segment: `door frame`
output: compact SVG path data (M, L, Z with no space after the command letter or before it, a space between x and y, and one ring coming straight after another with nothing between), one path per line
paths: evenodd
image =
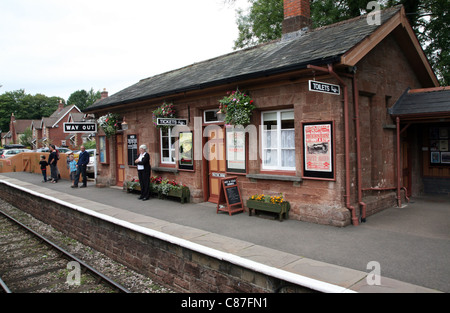
M123 184L125 180L125 171L124 142L124 134L116 134L115 137L115 160L116 158L115 166L116 182L116 186L123 186ZM121 163L123 164L119 164L119 150L123 153L122 154L121 158L123 162ZM122 182L120 179L121 175L123 178ZM119 137L123 138L119 142ZM120 149L119 149L119 145L121 142L121 145Z

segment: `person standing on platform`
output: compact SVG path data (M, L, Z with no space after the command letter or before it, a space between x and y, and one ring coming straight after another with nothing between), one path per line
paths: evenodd
M39 162L41 170L43 177L44 180L41 182L47 182L47 168L48 164L44 155L41 155L40 159L42 160Z
M150 159L150 155L146 152L147 148L145 145L141 145L139 149L140 153L139 157L135 161L136 165L137 165L139 181L141 189L141 195L138 199L145 201L149 199L150 195L150 176L151 172Z
M79 154L79 158L77 164L77 170L75 176L74 184L73 184L72 188L78 188L79 178L80 180L80 173L82 176L82 180L83 184L82 184L81 188L86 188L87 186L87 174L86 172L89 161L90 156L88 152L85 151L85 147L81 145L80 150L81 148L81 153Z
M58 180L58 171L57 166L58 158L55 146L54 145L50 145L50 153L48 161L48 163L50 166L51 173L52 183L56 183Z

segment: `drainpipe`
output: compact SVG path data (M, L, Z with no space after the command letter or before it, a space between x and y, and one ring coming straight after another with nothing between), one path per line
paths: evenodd
M350 149L349 138L349 123L348 92L348 88L346 83L342 80L340 76L335 73L331 64L328 64L328 69L312 65L307 65L307 68L328 73L335 77L343 88L344 98L344 116L345 138L345 157L346 185L346 189L345 200L347 209L349 209L351 213L352 225L356 226L360 224L356 215L356 209L351 205L350 188L350 157L349 153Z
M401 207L401 167L400 148L400 118L396 116L396 120L397 140L397 204L400 209Z
M361 208L361 221L366 223L366 204L362 200L362 172L361 159L360 136L360 126L359 103L359 94L357 84L356 72L355 72L352 79L353 83L353 95L355 115L356 144L357 156L357 175L358 197L358 202Z

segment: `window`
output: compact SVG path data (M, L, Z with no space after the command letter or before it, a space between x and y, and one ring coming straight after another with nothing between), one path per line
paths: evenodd
M164 127L165 128L161 128L160 132L161 154L161 163L164 164L175 164L175 137L173 137L172 132L172 128L168 128Z
M188 170L194 170L194 154L193 147L194 149L193 142L193 133L189 131L189 132L185 131L187 132L180 132L179 135L179 142L178 140L179 148L179 158L178 163L179 161L178 167L179 169Z
M265 170L282 170L295 171L296 169L295 154L295 138L294 115L294 110L284 110L280 111L262 112L262 168Z
M99 147L100 163L107 164L109 163L108 158L108 150L106 136L99 136Z
M220 122L217 115L218 109L215 109L211 110L205 110L204 113L204 123L216 123Z

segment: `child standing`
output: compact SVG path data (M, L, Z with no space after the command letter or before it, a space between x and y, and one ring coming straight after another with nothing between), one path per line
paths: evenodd
M70 154L69 157L69 163L68 161L70 172L70 176L72 184L73 187L74 183L74 182L77 170L77 163L74 159L74 155L72 154Z
M41 159L39 163L40 165L41 170L44 180L41 182L47 182L47 168L48 164L44 155L41 155L40 159Z

